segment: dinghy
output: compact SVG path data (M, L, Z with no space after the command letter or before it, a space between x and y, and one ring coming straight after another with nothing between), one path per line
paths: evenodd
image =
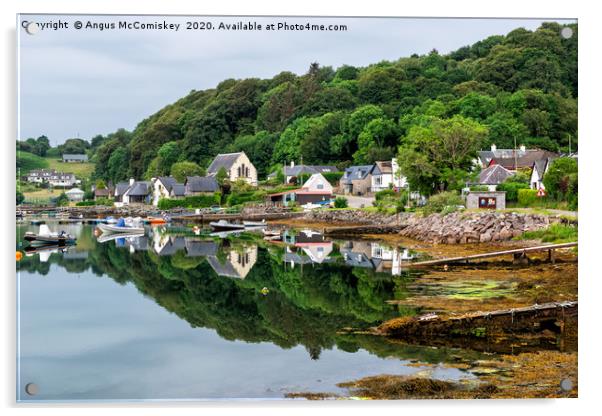
M220 220L216 222L210 222L209 226L210 225L213 231L227 231L244 230L245 226L244 224L239 224L231 223L225 220Z
M243 225L246 227L263 227L267 226L265 219L261 221L243 221Z
M128 225L123 218L120 218L116 224L106 224L100 223L97 227L104 233L117 233L138 234L142 234L145 232L144 227L133 223L134 222L130 220Z
M63 246L75 244L76 240L77 239L64 231L58 232L51 232L47 224L42 224L37 234L33 232L26 232L24 236L24 240L28 241L31 247L39 247L52 245Z

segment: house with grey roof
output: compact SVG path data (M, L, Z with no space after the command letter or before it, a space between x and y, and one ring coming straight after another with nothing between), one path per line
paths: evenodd
M335 173L340 171L336 166L328 165L303 165L305 164L295 165L294 160L288 165L283 166L283 173L285 177L286 183L290 183L297 182L297 180L301 175L309 176L313 175L317 173L323 174L328 173ZM268 179L272 179L277 176L277 172L272 172L268 177Z
M502 166L500 165L493 165L489 167L482 170L479 175L479 180L478 185L483 185L488 186L490 191L495 191L497 186L502 183L507 179L515 174L515 172L510 171Z
M152 205L157 206L160 199L165 198L172 198L171 193L172 189L177 185L184 186L183 184L178 184L176 179L170 176L168 177L163 176L161 177L151 179L152 185L152 191L153 195L152 200Z
M137 181L132 178L127 182L120 182L116 184L114 194L116 206L126 205L134 203L146 204L150 204L152 200L152 182L148 181Z
M540 159L533 162L530 179L530 185L531 189L537 190L541 189L545 190L545 187L543 183L543 179L545 174L548 170L552 162L556 158L550 157L544 159Z
M216 256L208 256L207 259L209 264L218 275L221 276L244 279L253 267L257 260L258 252L258 245L250 245L242 247L232 248L225 253L225 259L221 259Z
M244 152L235 152L237 153L218 154L208 167L207 172L208 176L216 176L222 167L227 171L227 178L232 182L239 180L243 180L253 186L257 186L258 182L257 171L253 164Z
M371 192L372 174L373 165L362 165L358 166L353 166L346 168L344 173L340 180L340 188L345 194L358 195L365 195Z
M217 192L220 188L215 177L213 176L191 176L187 177L184 183L184 192L185 196L191 196L207 194ZM179 187L177 191L180 191Z
M88 162L88 156L85 154L63 154L62 157L63 162L70 163L83 163Z
M515 171L519 169L530 169L535 161L551 157L554 158L558 157L558 154L550 151L539 149L527 149L523 144L517 149L497 149L496 145L491 145L491 150L478 152L479 161L480 165L484 168L497 164L511 171Z

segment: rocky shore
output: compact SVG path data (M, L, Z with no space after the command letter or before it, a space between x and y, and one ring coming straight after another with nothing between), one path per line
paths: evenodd
M340 224L355 224L381 226L399 226L401 236L432 243L457 244L495 242L509 240L520 235L526 231L532 231L548 227L550 224L561 221L560 217L531 214L492 211L482 212L458 212L445 215L439 214L434 214L424 217L419 214L402 213L398 215L389 215L356 210L343 210L339 211L316 211L308 212L303 218L309 222L322 222L335 225Z

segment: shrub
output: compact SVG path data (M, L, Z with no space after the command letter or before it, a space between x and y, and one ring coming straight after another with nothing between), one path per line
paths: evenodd
M427 215L434 213L449 213L455 211L457 208L457 206L463 204L463 201L460 195L455 192L451 191L447 191L436 194L430 197L427 203L423 209L423 212Z
M506 181L498 185L496 189L499 191L506 191L506 202L516 202L518 199L518 191L521 189L530 189L529 185L521 182L516 182Z
M113 201L107 198L99 198L95 200L80 201L75 204L77 206L109 206L113 205Z
M261 190L255 191L237 192L229 195L227 199L227 205L232 206L239 205L250 202L263 202L266 196L266 192Z
M332 185L337 186L340 180L343 175L343 172L326 172L321 174L325 177L324 178Z
M178 207L189 208L202 208L209 207L215 205L219 205L221 198L221 193L217 192L213 194L193 196L186 197L182 199L168 199L164 198L160 199L158 204L158 208L162 210L166 210Z
M54 199L54 203L58 206L65 206L69 205L69 200L66 194L63 191L58 197Z
M519 189L517 198L519 206L527 207L532 206L537 204L542 197L537 196L538 191L530 189Z
M387 199L393 197L397 197L398 195L396 192L390 189L386 189L378 192L375 195L375 200L378 201L385 199Z
M334 207L337 208L347 208L348 206L348 202L347 198L341 197L337 197L334 202Z

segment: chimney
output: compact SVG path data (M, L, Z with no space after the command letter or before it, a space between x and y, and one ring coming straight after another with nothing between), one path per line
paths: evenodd
M520 147L520 151L523 152L527 151L526 150L526 146L525 145L521 145Z
M134 178L130 178L129 183L131 187L135 182L135 179Z
M491 150L492 152L496 151L497 148L495 144L492 144L491 146Z

